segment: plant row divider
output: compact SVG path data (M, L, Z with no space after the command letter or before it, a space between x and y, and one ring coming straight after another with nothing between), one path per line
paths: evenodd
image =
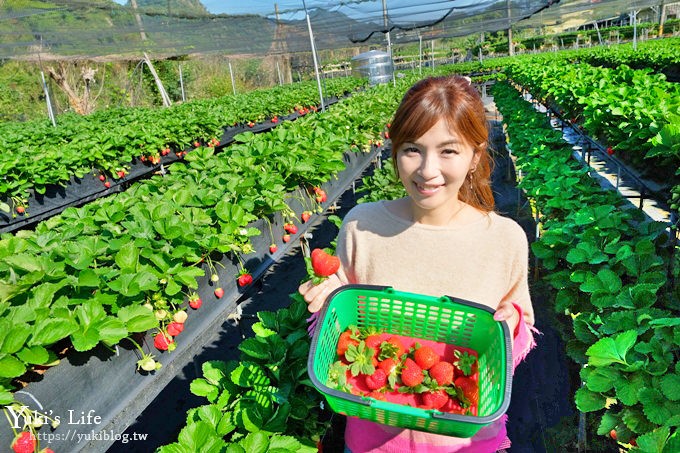
M26 214L12 217L13 207L10 213L0 212L0 233L12 233L22 229L32 228L40 222L59 214L69 207L78 207L101 198L126 190L129 186L138 181L147 179L158 173L163 173L166 167L182 159L173 152L162 157L158 164L150 165L141 162L136 158L131 162L129 172L124 177L117 179L106 178L111 187L105 187L104 182L99 180L97 170L93 168L89 173L80 177L73 176L62 185L52 184L46 187L45 194L38 194L34 190L28 198ZM302 116L299 112L295 112L288 115L280 116L276 123L269 120L256 124L252 127L242 125L223 127L223 133L219 145L215 147L216 152L220 152L235 141L235 136L244 132L262 133L270 131L285 121L293 121ZM332 97L326 103L327 107L340 101L338 97ZM191 152L195 148L189 147L181 151Z

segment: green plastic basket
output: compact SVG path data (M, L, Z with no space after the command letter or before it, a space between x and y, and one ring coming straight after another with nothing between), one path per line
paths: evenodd
M324 395L332 411L387 425L458 437L472 437L478 430L500 418L507 411L510 401L512 377L511 337L506 323L493 320L493 310L485 305L446 296L436 297L396 291L389 287L365 285L346 285L331 294L320 314L314 333L308 360L308 373L313 384ZM327 386L329 367L336 359L336 347L341 332L351 325L362 327L373 326L387 333L409 336L474 349L478 354L479 384L478 416L462 415L418 408L351 394Z

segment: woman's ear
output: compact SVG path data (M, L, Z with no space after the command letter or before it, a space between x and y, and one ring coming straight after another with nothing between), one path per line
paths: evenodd
M482 151L476 150L478 151L474 152L470 168L473 169L477 167L481 159L481 155ZM480 147L479 149L485 149Z

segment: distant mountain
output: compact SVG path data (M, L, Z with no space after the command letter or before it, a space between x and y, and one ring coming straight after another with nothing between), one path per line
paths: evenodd
M204 16L210 15L209 11L204 6L199 0L137 0L136 2L139 9L148 14L155 13L171 15ZM128 6L130 6L131 1L128 1Z

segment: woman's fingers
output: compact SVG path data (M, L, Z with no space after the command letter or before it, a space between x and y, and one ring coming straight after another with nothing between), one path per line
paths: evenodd
M497 309L494 314L494 320L499 321L503 321L509 319L514 314L512 313L516 311L512 304L508 304L502 303Z
M493 318L497 321L506 321L511 333L514 332L516 327L520 320L520 314L511 302L503 301L505 302L501 302L495 312Z
M325 302L329 294L336 289L341 286L341 280L334 274L329 277L325 280L317 285L313 285L311 281L308 281L300 285L299 292L303 295L304 299L308 304L308 310L313 313L319 311Z

